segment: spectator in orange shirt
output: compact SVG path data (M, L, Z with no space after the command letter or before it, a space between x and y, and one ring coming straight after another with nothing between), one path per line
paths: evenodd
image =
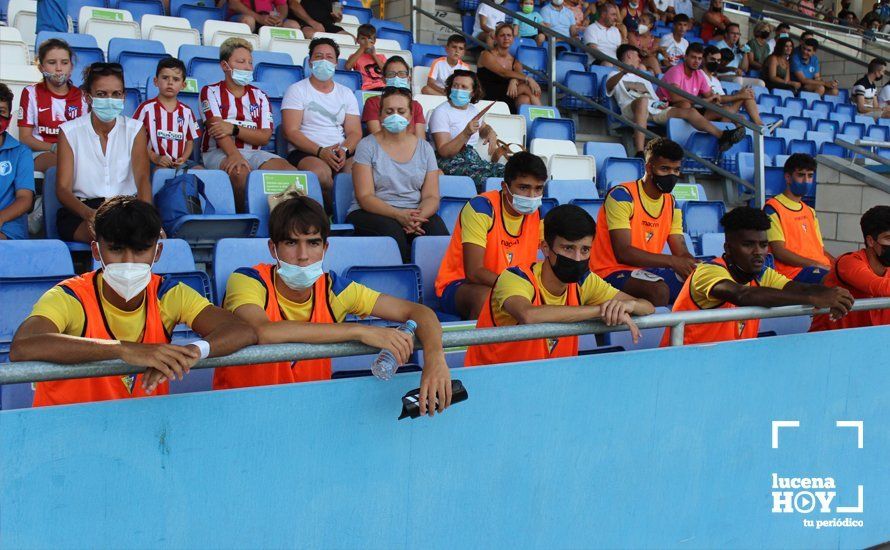
M828 276L823 280L823 284L830 287L840 287L849 290L855 299L890 297L890 206L885 205L872 207L862 217L860 223L866 248L840 256ZM816 331L882 325L890 324L890 309L883 310L861 311L852 312L841 320L831 322L827 315L816 316L810 331Z
M382 73L386 59L382 54L377 53L375 48L376 38L376 28L369 24L363 24L358 27L356 42L358 49L346 60L345 69L360 72L362 79L362 90L382 90L385 86L385 81Z

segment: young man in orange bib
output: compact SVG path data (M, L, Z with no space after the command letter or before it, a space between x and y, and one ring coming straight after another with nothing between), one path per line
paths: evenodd
M800 282L819 284L828 273L834 258L828 253L823 244L819 223L814 210L801 200L806 196L812 196L815 192L814 176L816 163L812 156L800 153L789 156L784 165L784 173L786 188L783 193L767 200L764 209L772 222L768 234L770 248L775 259L776 270L787 278Z
M342 322L348 314L364 317L369 315L400 323L412 320L417 324L417 335L424 348L424 364L419 405L422 413L434 414L436 399L439 413L451 403L450 374L444 356L441 326L434 312L425 306L385 295L331 272L324 273L322 265L330 229L328 218L321 205L309 197L294 194L274 207L269 218L269 251L278 262L237 269L228 279L224 307L255 328L261 344L290 343L294 342L319 344L358 341L370 346L391 351L401 365L407 362L413 350L413 338L394 329ZM224 389L331 379L331 359L315 359L215 369L213 389Z
M683 283L695 267L696 261L686 246L682 228L682 215L671 193L678 180L684 153L680 145L668 139L656 138L648 143L645 150L646 171L642 179L621 184L611 189L598 216L598 230L590 258L591 269L610 284L629 295L644 299L659 307L667 305L675 299ZM670 247L671 254L662 253L666 244Z
M721 221L726 237L723 257L698 265L686 282L673 308L673 312L726 309L744 306L771 307L800 304L831 309L833 317L840 318L848 313L853 303L853 298L847 290L791 281L765 264L768 251L767 233L771 222L763 211L748 207L738 207L725 215ZM753 338L758 335L759 319L685 325L684 344L697 344ZM660 345L670 346L671 329L667 328Z
M884 205L871 208L862 217L860 223L865 242L865 248L840 256L836 261L830 273L823 281L824 286L846 288L857 299L890 297L890 206ZM816 331L890 324L890 309L878 310L853 312L839 321L833 322L825 315L816 316L810 331Z
M589 258L595 230L594 221L586 211L574 205L561 205L548 212L544 222L545 239L541 246L545 259L541 262L508 268L498 277L477 323L478 328L552 322L574 322L600 318L608 325L627 324L636 342L640 333L629 315L647 315L654 312L654 307L647 301L633 298L617 290L589 270ZM466 353L465 366L472 366L576 356L578 352L578 336L563 337L471 346Z
M94 259L101 262L103 268L62 282L45 293L16 333L10 352L11 361L35 360L69 364L115 359L146 368L145 374L50 381L36 384L34 406L54 405L168 394L168 380L182 378L197 361L206 357L228 355L245 346L255 344L257 339L253 329L230 313L214 306L190 287L151 273L151 267L161 255L163 246L158 240L162 222L154 206L132 197L116 197L107 201L97 210L93 223L95 238L91 245ZM185 345L170 345L172 329L179 323L186 324L204 339Z
M463 208L454 229L435 282L435 289L443 312L469 319L477 318L499 274L508 267L529 265L536 259L541 236L539 211L548 174L544 163L537 155L521 152L512 156L505 167L504 178L500 190L486 192L471 199Z

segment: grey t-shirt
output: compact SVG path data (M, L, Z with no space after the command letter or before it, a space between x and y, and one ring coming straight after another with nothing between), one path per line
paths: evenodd
M396 162L383 150L374 135L369 135L361 140L357 146L354 158L356 163L371 166L374 185L374 192L377 197L392 206L398 208L415 208L420 205L422 187L427 173L438 169L433 147L426 140L419 140L412 158L406 163ZM350 212L360 209L358 202L354 199L349 209Z

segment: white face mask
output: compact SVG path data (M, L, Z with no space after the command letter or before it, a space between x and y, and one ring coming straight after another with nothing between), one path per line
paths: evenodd
M110 264L106 265L99 249L100 262L103 269L103 281L107 284L120 296L128 302L141 293L148 285L151 279L151 268L153 264L127 262ZM155 257L157 253L157 246L156 244Z
M276 256L279 265L277 271L278 275L287 287L293 290L304 290L312 287L319 278L323 276L323 259L319 261L304 267L284 262L277 258L277 253Z
M644 34L648 32L649 28L649 26L644 24L640 24L639 26L638 24L638 34Z

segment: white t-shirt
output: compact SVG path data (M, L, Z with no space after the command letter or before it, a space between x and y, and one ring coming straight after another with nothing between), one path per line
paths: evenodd
M670 8L675 8L674 0L654 0L655 7L658 11L665 12Z
M686 49L689 47L689 43L684 37L678 42L675 41L672 34L667 34L661 38L660 46L665 49L668 54L674 61L670 61L670 65L674 65L677 61L685 56Z
M99 137L93 127L90 114L63 123L60 127L73 151L74 162L73 194L81 199L109 198L121 195L135 195L137 190L132 163L132 153L134 141L139 133L144 131L142 122L125 116L117 116L114 127L108 135L106 149L103 154Z
M429 130L430 134L443 133L447 132L452 140L462 132L473 117L475 117L478 111L474 104L470 104L464 109L458 109L452 106L451 103L446 101L434 109L429 120ZM474 147L479 138L478 131L470 137L467 143L467 147Z
M614 97L623 112L632 102L641 97L648 96L650 100L649 105L649 113L656 114L664 108L664 103L658 97L651 83L648 81L634 74L625 74L610 92L607 85L607 96Z
M461 60L453 67L448 64L447 57L440 57L433 62L430 68L429 78L432 78L436 84L444 89L447 78L455 71L459 69L466 70L470 70L468 65Z
M476 13L473 34L473 36L478 36L479 33L483 32L480 24L479 17L481 15L486 17L486 26L492 30L496 28L497 24L505 21L506 15L502 12L495 9L485 4L480 3Z
M328 93L321 92L313 88L308 77L289 86L284 94L281 110L302 110L303 114L300 131L310 140L322 147L326 147L344 142L345 137L344 128L344 122L347 115L360 116L357 100L353 92L348 88L338 83L334 83L334 89ZM290 143L287 150L291 151L296 148Z
M584 43L588 45L593 45L602 53L616 59L617 49L621 44L621 34L616 25L606 29L606 27L597 22L588 26L584 33ZM591 62L596 61L591 55Z
M880 91L878 97L878 104L882 107L890 103L890 84L886 84L888 85L883 86Z
M683 14L688 16L692 20L694 15L693 12L692 0L674 0L674 7L676 15Z
M725 91L720 82L715 76L708 76L706 73L706 77L713 93L716 95L726 95Z

